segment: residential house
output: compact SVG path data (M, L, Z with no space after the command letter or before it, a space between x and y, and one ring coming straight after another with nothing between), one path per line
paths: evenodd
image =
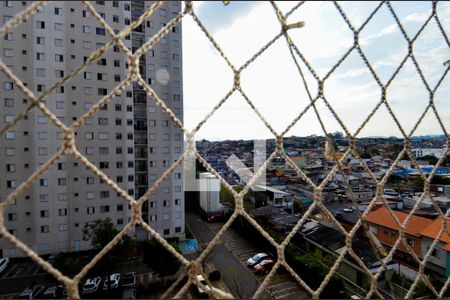
M386 207L383 207L369 213L366 218L367 222L369 225L369 229L381 243L389 247L393 246L399 237L399 227L394 218ZM433 220L413 215L410 219L405 228L405 233L406 241L418 257L421 253L421 231L433 223ZM392 211L401 223L407 218L408 214L397 211ZM403 243L400 243L398 249L404 253L411 254L407 248Z
M444 230L444 232L435 246L428 260L427 268L437 272L441 274L445 274L446 277L450 276L450 237L448 233L450 229L450 224L447 222L447 234ZM420 255L423 259L429 250L431 245L436 237L438 237L441 229L444 226L442 217L438 217L433 221L431 225L427 226L421 233L421 241L422 247Z

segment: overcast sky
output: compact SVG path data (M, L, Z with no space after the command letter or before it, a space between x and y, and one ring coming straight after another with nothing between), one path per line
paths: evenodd
M280 38L248 67L241 75L241 84L244 91L278 133L283 131L309 102L307 95L284 38ZM233 64L238 68L280 31L280 25L269 2L244 2L232 1L226 6L218 2L194 2L195 11ZM184 119L187 128L192 129L232 87L233 75L231 70L189 15L183 19ZM320 77L324 76L336 62L353 45L353 35L332 2L307 2L288 18L288 22L305 21L304 28L289 30L293 40ZM328 100L350 131L354 133L380 99L381 91L358 53L354 50L326 82L324 92ZM407 44L386 5L384 5L360 34L361 47L380 78L385 83L407 53ZM274 137L240 95L236 92L208 121L197 134L196 139L206 138L211 140L267 138ZM429 100L429 96L410 58L390 86L387 93L388 102L408 133L424 110ZM414 53L429 84L433 87L445 71L444 62L450 59L449 46L440 33L435 21L431 20L414 44ZM431 12L431 2L393 2L392 5L410 38L416 33ZM358 136L400 136L400 132L383 105ZM435 96L435 102L446 129L450 130L450 83L447 75ZM376 6L374 2L343 2L342 6L354 26L358 27ZM309 110L287 134L302 136L313 134L323 134L313 110ZM430 111L416 131L417 135L443 133ZM343 131L321 100L317 106L328 132ZM450 3L440 2L438 6L438 14L448 37L450 34ZM315 96L318 86L312 76L303 64L301 64L310 88ZM279 2L280 6L285 13L296 3L290 2Z

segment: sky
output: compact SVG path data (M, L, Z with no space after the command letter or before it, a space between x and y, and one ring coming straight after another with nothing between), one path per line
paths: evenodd
M285 38L280 38L241 73L241 88L277 133L281 133L300 114L310 101L298 71L291 56ZM211 2L194 2L194 11L235 67L239 68L280 31L280 25L270 2L247 2L231 1L226 7L221 1ZM233 72L190 16L183 18L183 68L184 124L189 129L194 128L204 117L233 87ZM289 30L293 41L321 79L353 44L353 34L332 2L307 2L288 17L288 23L305 22L305 27ZM353 135L381 99L381 90L357 51L353 51L324 83L324 94L338 116ZM382 82L386 83L407 53L408 45L387 6L383 6L359 34L359 41L362 50ZM273 138L273 135L239 93L235 92L203 126L197 134L196 139L220 140ZM429 102L429 95L411 59L409 58L387 89L387 100L406 133L410 132ZM442 63L450 59L449 46L439 30L435 21L431 20L414 43L413 52L428 83L433 88L447 69ZM431 13L431 2L392 2L392 6L402 23L409 37L413 37ZM401 136L401 132L383 104L357 136ZM435 94L434 101L446 130L450 130L450 83L447 75ZM354 27L358 28L378 4L373 2L340 2ZM313 134L323 135L323 131L312 108L284 136L305 136ZM321 99L316 106L327 132L344 131ZM413 135L438 134L444 133L430 110ZM437 7L438 15L446 32L450 37L450 3L438 2ZM313 95L317 95L317 83L305 65L301 63L308 87ZM277 2L284 14L297 3L294 2Z

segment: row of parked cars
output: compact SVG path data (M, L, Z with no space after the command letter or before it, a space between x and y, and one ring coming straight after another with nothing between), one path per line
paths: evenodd
M247 265L248 267L253 269L256 273L268 273L272 268L276 262L276 260L272 255L262 252L255 255L247 260Z
M114 273L110 275L108 281L108 277L102 279L100 276L89 278L80 286L80 292L82 296L89 297L100 292L111 291L117 291L122 289L122 299L136 299L136 276L135 271L121 275L120 273ZM54 285L46 287L43 285L35 285L26 288L19 296L20 299L38 299L36 298L50 299L67 298L67 290L65 286L61 285Z

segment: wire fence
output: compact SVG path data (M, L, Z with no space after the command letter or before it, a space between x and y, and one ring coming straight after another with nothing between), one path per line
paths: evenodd
M438 14L436 2L432 2L432 9L422 26L414 36L408 35L397 13L389 2L380 2L360 26L355 27L339 3L334 2L335 8L353 34L354 41L350 48L341 56L324 76L320 77L290 36L291 29L308 30L303 22L288 23L288 17L301 8L305 2L300 2L286 13L282 12L276 2L270 2L279 23L280 31L239 68L234 65L196 14L191 2L185 2L182 11L163 27L134 53L123 43L123 39L159 8L162 2L155 2L136 20L119 32L115 32L88 1L81 1L83 5L105 29L111 41L93 52L86 61L40 95L35 95L0 59L0 71L13 82L31 103L24 112L15 117L14 121L1 129L1 135L16 125L35 107L64 133L64 142L59 151L13 191L0 205L0 236L38 264L47 272L67 286L69 298L79 298L78 285L80 281L94 265L126 235L129 229L138 224L177 258L183 266L183 272L162 297L176 293L175 297L182 297L192 283L202 287L201 283L197 281L196 275L202 273L201 263L219 242L224 233L238 216L242 216L264 236L277 250L277 262L252 297L258 298L279 268L284 267L313 298L319 298L321 293L334 274L346 255L350 255L369 276L371 284L365 297L383 297L377 287L378 280L400 245L404 245L419 266L418 274L405 297L413 297L416 286L422 280L437 297L443 297L450 282L449 277L440 290L435 288L424 273L425 267L434 249L444 234L448 235L447 227L448 213L440 209L430 192L430 182L448 152L450 140L434 102L434 97L449 69L448 63L435 86L431 86L418 63L413 51L413 44L427 25L432 22L436 23L448 47L449 41ZM4 213L6 208L27 189L59 159L67 155L73 156L121 196L132 208L132 219L73 279L65 276L7 230L5 226ZM180 158L170 167L163 174L141 198L134 199L84 156L75 145L75 132L90 117L96 114L102 106L118 95L132 82L137 82L162 110L185 134L187 146ZM139 73L139 59L184 18L192 18L233 72L234 76L234 85L193 130L187 130L170 108L144 80ZM217 177L235 199L235 210L230 218L196 260L190 261L180 254L142 218L142 204L149 200L160 185L189 156L195 156L206 169ZM234 93L241 95L276 138L276 148L242 191L237 193L195 149L194 136L208 120ZM241 86L241 74L265 51L280 39L284 39L309 98L309 105L279 134L260 112ZM314 201L283 241L278 243L244 210L243 197L275 156L281 156L314 191ZM383 196L383 188L398 161L406 154L414 164L419 166L411 150L411 137L428 112L432 113L447 138L445 151L429 176L418 169L424 182L424 192L403 223L394 213ZM129 64L128 76L69 127L62 123L46 106L43 100L58 87L73 78L89 65L99 59L113 46L117 46L127 56ZM326 153L328 159L334 161L335 165L320 184L315 184L291 159L283 150L283 136L311 109L319 121L324 135L329 136L317 106L317 100L322 100L345 132L349 139L349 147L343 156L338 159L328 139ZM339 255L318 288L314 290L297 274L285 260L285 248L296 233L318 207L325 213L345 237L346 247ZM324 92L326 82L349 55L354 52L360 56L381 90L381 96L377 104L355 133L349 131L328 100ZM349 232L338 222L322 201L322 190L336 173L342 174L343 161L350 156L359 159L360 163L376 185L376 195L370 202L366 211L361 214L355 226ZM389 10L408 45L408 51L390 78L384 84L368 59L360 44L359 34L383 6ZM381 106L385 106L404 138L404 146L385 176L379 181L364 161L360 157L356 148L356 137ZM429 95L429 103L409 134L404 130L386 97L387 92L407 60L411 60ZM352 248L352 239L359 228L368 228L365 219L377 201L382 201L399 227L399 236L389 253L379 250L377 238L367 230L374 252L378 254L381 264L380 270L372 274ZM424 197L429 197L443 221L438 235L423 258L417 256L405 239L405 228ZM46 0L32 3L0 28L0 37L11 31L47 4ZM307 71L317 80L318 92L313 95L304 75ZM209 293L211 297L228 298L233 297L220 289L212 289ZM175 291L186 275L190 278L179 290ZM356 204L355 196L351 195L351 201ZM228 1L223 1L225 10Z

